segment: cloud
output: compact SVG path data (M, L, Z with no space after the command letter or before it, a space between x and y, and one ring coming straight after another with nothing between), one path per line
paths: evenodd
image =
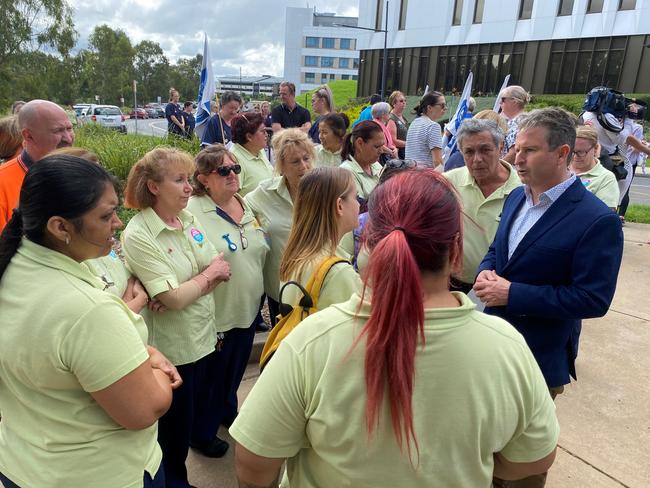
M285 19L285 7L315 7L318 12L333 12L339 15L358 16L358 0L197 0L192 2L184 0L68 0L74 9L74 22L79 35L78 50L87 47L89 36L97 25L105 24L114 29L122 29L134 45L143 40L157 41L172 63L182 57L192 57L203 50L203 30L209 35L214 72L218 75L238 75L241 67L242 75L257 75L264 74L281 76L283 71Z

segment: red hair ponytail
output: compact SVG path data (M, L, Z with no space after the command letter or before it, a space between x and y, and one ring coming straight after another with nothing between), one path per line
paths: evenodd
M405 443L410 456L412 442L418 448L413 421L412 400L415 371L415 356L418 343L424 344L424 310L421 271L439 272L445 269L453 246L458 242L462 230L460 205L452 188L445 178L431 170L412 170L398 174L374 190L369 201L369 218L365 236L367 245L371 252L364 285L372 289L370 316L355 344L364 336L366 337L365 358L365 378L367 393L366 415L368 432L372 433L379 421L380 409L387 389L392 425L396 440L401 450Z

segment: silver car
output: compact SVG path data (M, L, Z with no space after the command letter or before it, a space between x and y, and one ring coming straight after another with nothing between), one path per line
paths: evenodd
M82 123L95 123L107 127L115 129L121 132L126 133L125 117L117 106L109 105L91 105L84 113L81 118Z

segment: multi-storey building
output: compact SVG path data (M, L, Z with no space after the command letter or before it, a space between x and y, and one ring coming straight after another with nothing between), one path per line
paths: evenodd
M285 48L284 59L284 78L294 83L298 94L334 80L356 80L358 76L359 62L359 52L357 48L359 30L352 28L357 25L357 18L337 16L332 13L318 13L312 8L286 8Z
M605 85L629 93L650 93L650 0L359 0L359 26L383 31L388 14L387 38L388 42L386 90L399 89L409 94L420 94L427 85L432 89L448 91L462 88L468 72L474 72L474 92L496 93L507 73L511 75L510 84L519 84L534 93L585 93L594 86ZM384 32L371 32L360 38L361 59L359 95L367 95L379 91L383 59Z
M277 95L282 78L265 75L260 76L222 76L216 77L216 92L220 94L226 91L234 91L243 94L255 96L260 94L270 96Z

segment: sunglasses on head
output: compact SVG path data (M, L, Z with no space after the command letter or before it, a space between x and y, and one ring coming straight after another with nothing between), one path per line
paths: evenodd
M241 173L241 167L238 163L234 165L230 166L223 166L219 167L212 171L210 172L212 173L216 173L220 176L225 177L229 176L229 175L231 171L237 175Z

